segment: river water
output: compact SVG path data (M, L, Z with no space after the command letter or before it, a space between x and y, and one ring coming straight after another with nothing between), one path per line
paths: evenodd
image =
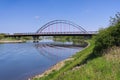
M0 44L0 80L27 80L29 77L33 77L34 75L39 74L50 68L50 67L54 65L60 61L65 59L71 56L77 52L83 49L84 48L72 47L66 47L52 46L48 44L51 43L55 43L52 41L48 43L43 41L39 42L41 43L33 43L29 42L25 43L4 44Z

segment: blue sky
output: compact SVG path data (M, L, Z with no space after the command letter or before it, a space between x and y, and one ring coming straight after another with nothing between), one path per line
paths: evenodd
M92 31L97 30L102 27L108 27L109 25L110 16L114 17L115 14L120 11L120 0L0 0L0 33L7 33L26 32L36 32L41 26L50 21L58 19L63 20L68 20L72 21L77 24L81 26L85 29L89 31L94 30Z

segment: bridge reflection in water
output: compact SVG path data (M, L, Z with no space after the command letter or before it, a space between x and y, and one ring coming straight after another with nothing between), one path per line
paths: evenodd
M74 52L76 48L77 51L80 51L83 47L76 45L69 44L57 43L53 42L51 43L37 43L34 45L37 50L40 54L41 55L42 55L50 60L58 60L56 59L62 58L63 54L62 56L63 52L65 55L65 52L68 52L68 49L70 53L73 52L72 54L76 52Z

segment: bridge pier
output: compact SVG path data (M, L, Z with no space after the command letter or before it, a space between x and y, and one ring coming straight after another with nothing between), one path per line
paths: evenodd
M38 43L39 41L39 36L32 36L33 38L33 43Z

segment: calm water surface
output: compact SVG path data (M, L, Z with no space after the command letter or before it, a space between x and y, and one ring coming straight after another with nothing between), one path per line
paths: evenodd
M47 45L46 42L40 42L39 45L34 43L30 43L30 42L28 43L22 43L18 44L20 43L8 44L0 44L0 80L26 80L30 77L35 76L33 75L39 74L43 72L58 62L67 58L74 54L82 49L83 48L77 48L73 47L69 48L63 47L54 46L50 46L47 42Z

